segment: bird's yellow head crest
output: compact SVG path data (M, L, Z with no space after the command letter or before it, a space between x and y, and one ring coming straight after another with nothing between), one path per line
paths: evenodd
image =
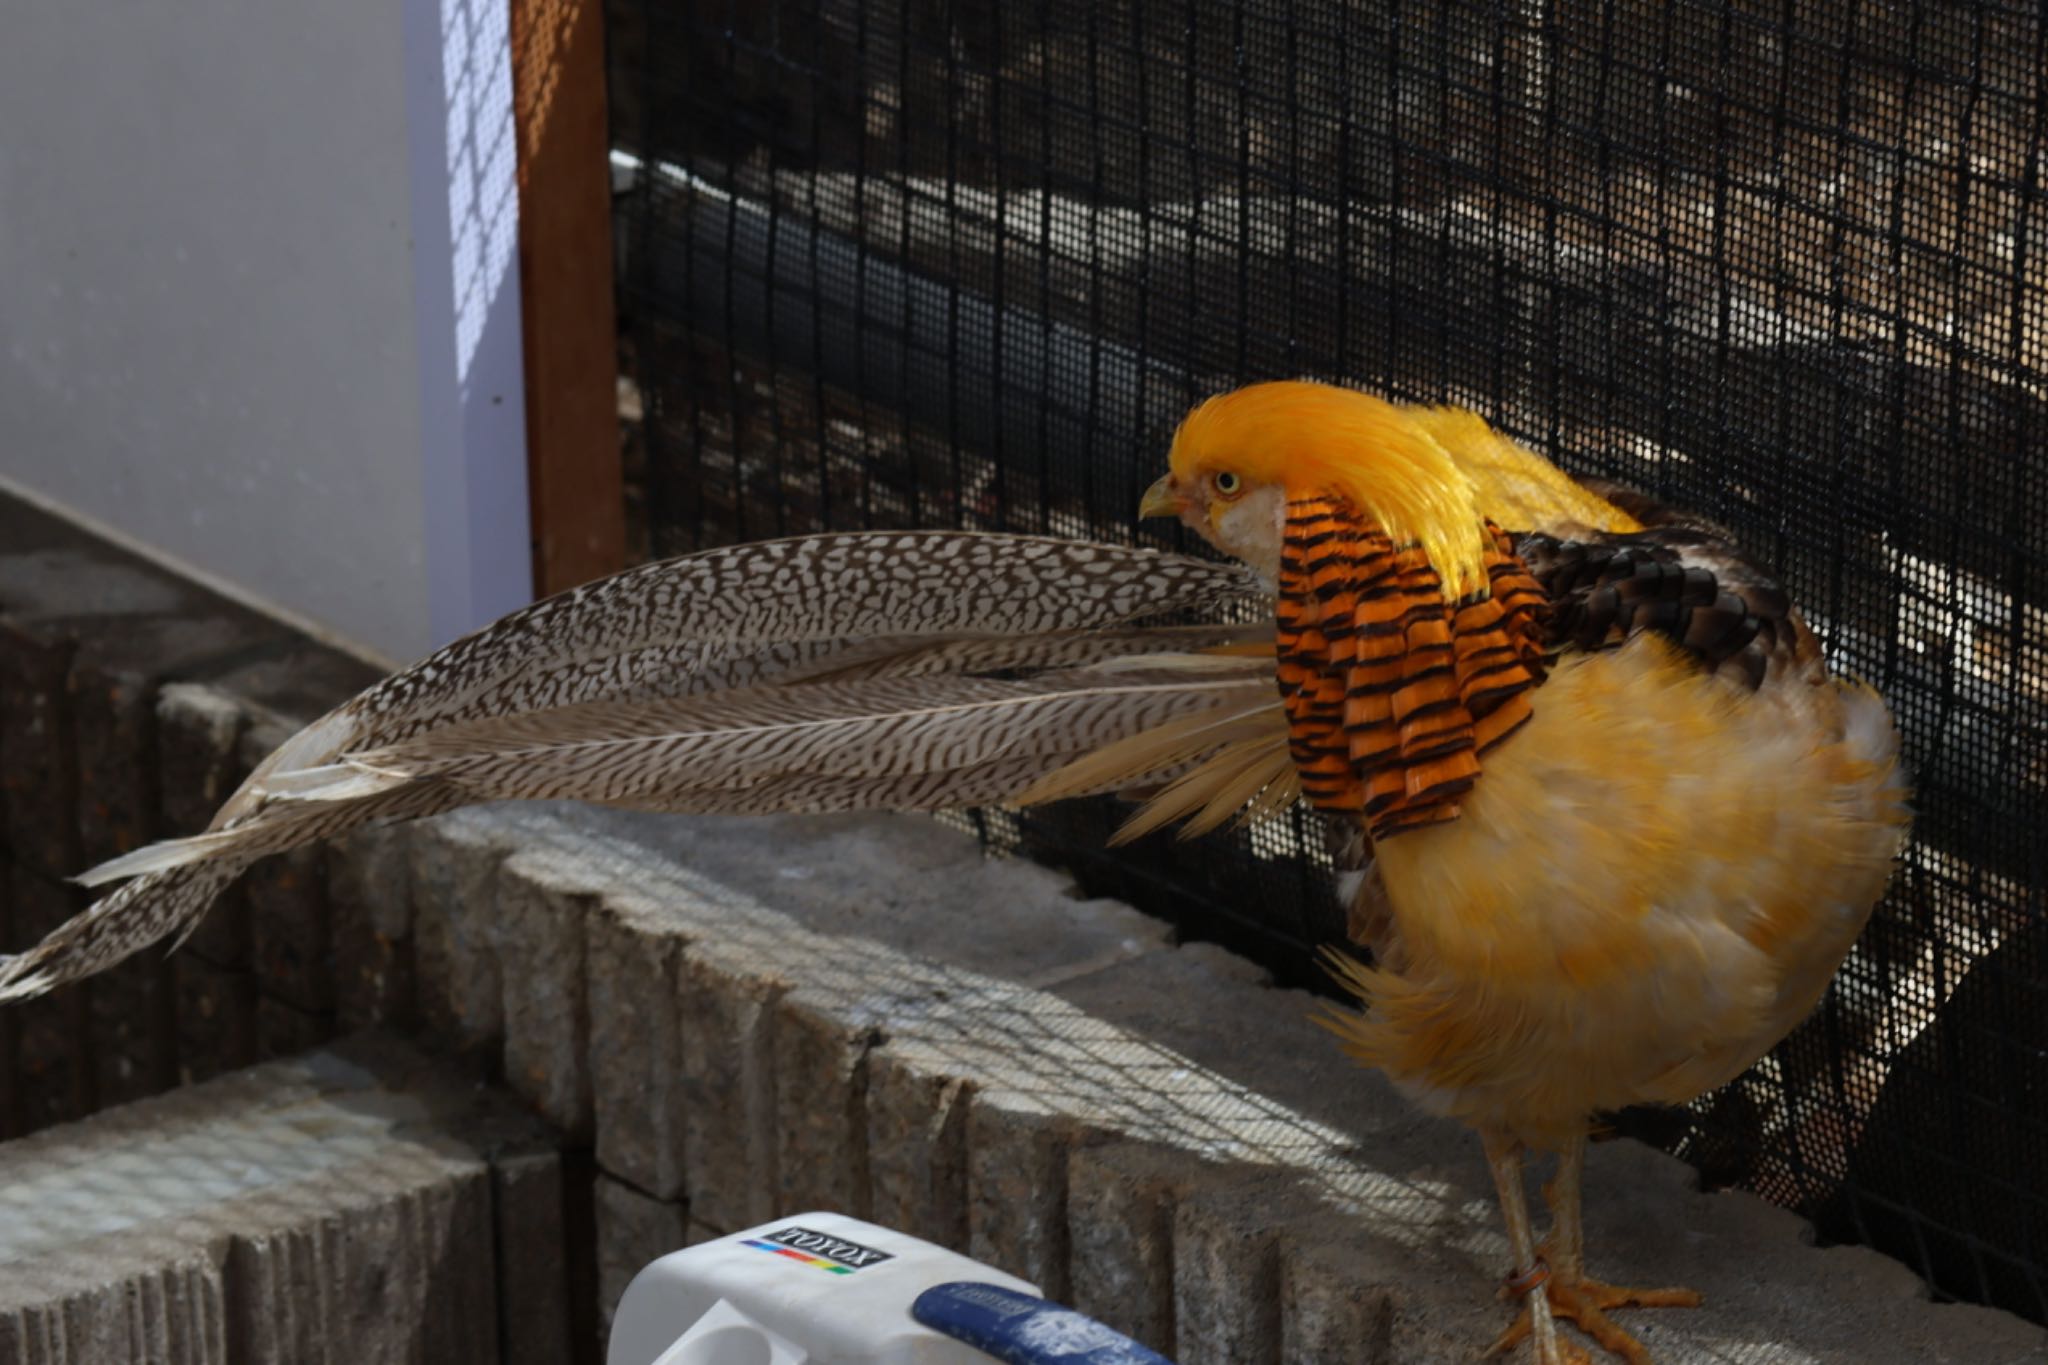
M1176 515L1214 545L1270 575L1277 571L1287 502L1326 494L1342 496L1385 531L1396 544L1418 544L1437 571L1447 596L1454 600L1486 588L1484 527L1471 481L1431 435L1407 410L1361 392L1313 382L1283 381L1257 384L1209 398L1185 417L1174 438L1169 457L1170 472L1147 492L1141 515Z

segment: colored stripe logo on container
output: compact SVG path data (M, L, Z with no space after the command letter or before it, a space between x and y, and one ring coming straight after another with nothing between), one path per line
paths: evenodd
M743 1244L750 1247L782 1256L792 1260L837 1274L850 1274L854 1272L854 1267L841 1265L826 1259L812 1256L781 1246L760 1240L748 1239Z
M769 1234L766 1238L744 1238L742 1244L755 1249L771 1253L836 1274L847 1274L893 1258L892 1254L798 1226L792 1226Z

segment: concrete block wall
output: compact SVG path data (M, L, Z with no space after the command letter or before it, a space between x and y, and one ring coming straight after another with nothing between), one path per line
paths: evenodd
M680 819L550 806L481 807L376 837L409 842L410 858L384 857L383 903L405 903L421 998L457 1002L427 1034L495 1059L502 1084L571 1141L591 1143L599 1306L613 1303L633 1270L664 1249L819 1206L882 1220L1020 1274L1188 1364L1254 1362L1470 1361L1506 1320L1490 1289L1508 1260L1485 1169L1469 1133L1419 1114L1379 1079L1348 1066L1307 1021L1316 1003L1209 945L1176 945L1163 926L1115 902L1077 900L1058 874L1025 863L984 861L972 840L931 822L887 817ZM1709 1306L1696 1312L1629 1316L1661 1361L2017 1361L2042 1358L2048 1335L2004 1313L1932 1302L1906 1268L1864 1248L1815 1249L1800 1221L1747 1195L1700 1193L1689 1167L1636 1143L1599 1143L1589 1160L1589 1232L1596 1271L1702 1288Z
M11 948L31 942L89 901L69 879L86 866L164 835L198 830L256 760L284 735L376 677L376 671L13 500L0 499L0 940ZM0 1135L12 1136L312 1045L336 1033L337 965L324 850L313 850L260 867L234 889L178 955L146 954L91 982L0 1014Z
M135 1051L150 1085L221 1069L322 1033L377 1024L474 1067L546 1122L562 1155L554 1168L492 1176L554 1183L569 1265L573 1341L593 1352L602 1315L636 1268L665 1249L809 1208L828 1207L889 1223L1019 1273L1188 1364L1471 1360L1507 1320L1490 1289L1508 1261L1484 1166L1468 1133L1419 1114L1375 1076L1354 1070L1307 1020L1316 1004L1209 945L1177 945L1165 927L1116 902L1077 900L1057 873L1019 862L985 862L971 839L927 821L881 817L685 819L547 806L503 806L378 831L263 869L170 964L145 960L159 1029L124 1032L129 987L1 1015L0 1091L18 1128L89 1107ZM2048 1334L1988 1309L1932 1304L1906 1269L1862 1248L1814 1249L1797 1219L1744 1195L1699 1193L1687 1167L1629 1141L1596 1145L1589 1164L1588 1235L1596 1274L1701 1288L1709 1304L1698 1312L1628 1315L1661 1361L2014 1361L2043 1358ZM10 785L6 855L33 895L8 901L10 941L74 901L51 850L98 817L81 802L66 827L31 797L87 789L73 661L85 653L83 618L27 610L15 556L1 550L0 750ZM153 691L151 820L191 829L256 752L357 682L343 663L263 642L238 661L181 675L134 666ZM87 1020L90 1048L58 1049L71 1019ZM140 605L126 621L177 608Z
M260 1065L0 1146L0 1360L12 1365L94 1365L143 1360L179 1365L269 1361L563 1361L573 1358L559 1156L546 1127L511 1104L388 1039L366 1034L289 1061Z

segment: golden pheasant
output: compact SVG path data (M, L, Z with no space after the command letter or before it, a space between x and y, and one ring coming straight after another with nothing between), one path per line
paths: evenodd
M1477 1128L1492 1168L1516 1265L1508 1284L1527 1304L1496 1349L1529 1335L1544 1365L1577 1352L1552 1325L1562 1315L1629 1361L1647 1356L1605 1313L1616 1306L1696 1304L1689 1291L1616 1289L1584 1273L1579 1182L1589 1119L1632 1104L1680 1104L1744 1071L1813 1008L1885 887L1909 819L1894 727L1883 701L1867 687L1828 678L1815 639L1780 589L1714 528L1624 494L1581 486L1463 412L1400 407L1335 387L1277 382L1213 398L1186 418L1142 511L1175 516L1274 586L1283 739L1307 800L1356 824L1372 853L1350 917L1372 963L1335 958L1337 974L1365 1007L1327 1020L1352 1056L1385 1071L1423 1106ZM1214 713L1240 731L1229 759L1196 768L1162 794L1147 822L1208 806L1255 758L1239 707ZM1559 1154L1549 1249L1539 1252L1524 1203L1523 1148ZM1144 735L1076 767L1090 784L1118 765L1147 766ZM1206 722L1198 715L1169 726L1166 756L1181 754Z
M254 859L370 821L420 817L476 800L568 797L675 812L933 808L1129 790L1148 793L1127 834L1181 819L1190 833L1306 800L1350 824L1369 857L1350 904L1353 935L1373 958L1334 964L1366 1009L1328 1019L1353 1056L1386 1071L1425 1106L1478 1128L1499 1190L1524 1311L1497 1346L1529 1336L1543 1365L1565 1358L1554 1314L1634 1361L1643 1349L1605 1316L1615 1305L1692 1302L1686 1292L1616 1290L1583 1272L1578 1181L1589 1117L1634 1103L1680 1103L1739 1074L1811 1009L1881 893L1908 822L1894 726L1874 692L1827 677L1815 640L1778 587L1713 528L1616 491L1583 486L1461 411L1397 407L1345 389L1281 382L1212 398L1186 418L1144 512L1176 515L1244 566L1041 537L941 532L830 534L710 551L632 570L524 609L372 687L279 747L200 833L96 867L86 881L130 880L26 952L0 959L0 1001L36 995L190 928L218 892ZM1521 1187L1524 1148L1558 1152L1549 1250L1539 1255ZM1160 625L1152 622L1271 594L1269 625Z

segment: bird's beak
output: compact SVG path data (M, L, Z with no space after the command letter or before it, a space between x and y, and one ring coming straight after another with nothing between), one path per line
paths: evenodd
M1139 508L1140 519L1155 517L1178 517L1183 507L1183 499L1173 485L1173 475L1167 474L1151 485L1144 495Z

